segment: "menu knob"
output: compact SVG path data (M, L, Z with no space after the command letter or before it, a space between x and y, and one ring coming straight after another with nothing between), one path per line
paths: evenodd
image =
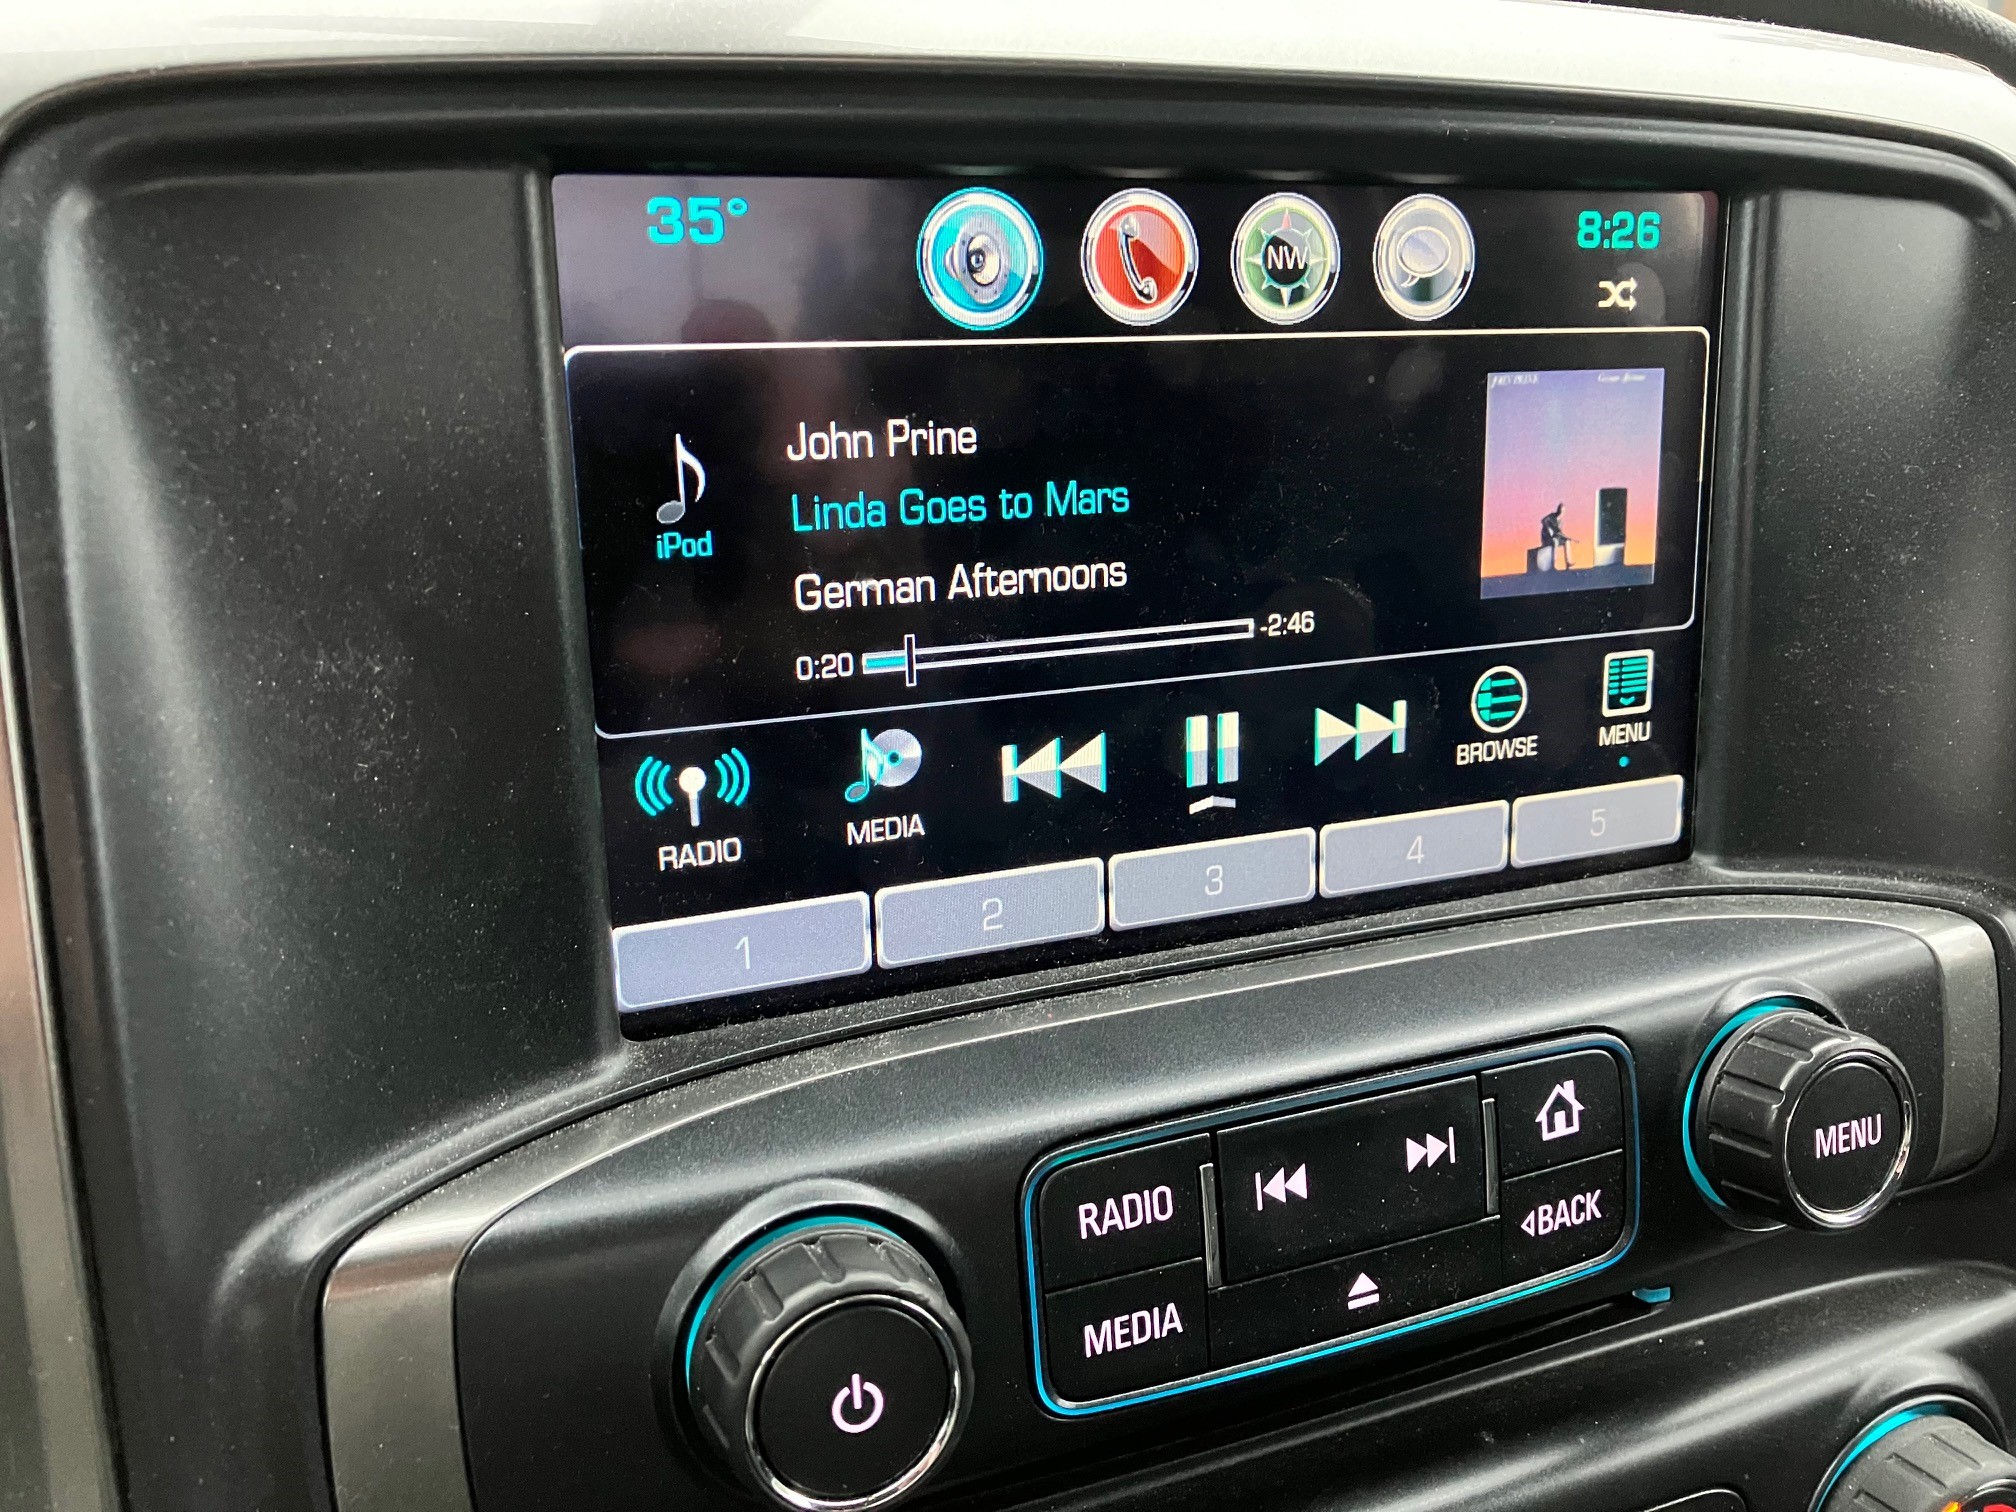
M1916 1110L1910 1078L1898 1058L1878 1042L1801 1008L1786 1007L1742 1018L1712 1044L1691 1090L1687 1136L1695 1171L1711 1198L1738 1213L1813 1229L1840 1230L1863 1224L1890 1201L1902 1180L1912 1147Z
M799 1224L742 1252L703 1294L684 1332L677 1365L693 1420L742 1483L761 1496L801 1512L860 1512L892 1503L922 1482L940 1463L962 1428L971 1397L972 1367L967 1336L933 1269L914 1248L891 1231L865 1221L837 1218Z
M1870 1509L1887 1509L1891 1512L2009 1512L2016 1499L2016 1459L1955 1417L1936 1414L1909 1418L1896 1427L1875 1435L1839 1472L1820 1503L1819 1512L1866 1512Z

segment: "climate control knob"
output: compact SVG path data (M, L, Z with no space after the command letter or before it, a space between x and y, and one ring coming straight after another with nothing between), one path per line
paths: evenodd
M1740 1215L1826 1230L1852 1228L1874 1216L1896 1193L1912 1150L1916 1110L1910 1077L1897 1057L1875 1040L1840 1027L1812 1011L1788 1006L1740 1016L1711 1044L1690 1090L1687 1137L1694 1172L1710 1199Z
M1866 1445L1854 1451L1828 1487L1817 1512L2005 1512L2016 1502L2016 1459L1972 1428L1952 1416L1934 1414L1906 1418L1893 1428L1872 1430Z
M803 1512L861 1512L893 1502L923 1481L939 1465L963 1425L971 1394L972 1371L968 1338L933 1269L909 1243L877 1224L837 1218L796 1225L734 1258L697 1304L676 1358L693 1421L743 1483L766 1498Z

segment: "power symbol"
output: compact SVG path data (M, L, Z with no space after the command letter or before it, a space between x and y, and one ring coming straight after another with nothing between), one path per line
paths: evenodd
M863 1433L874 1427L882 1417L885 1403L884 1394L874 1382L863 1380L859 1373L854 1373L849 1386L841 1388L832 1401L831 1416L836 1428L850 1435Z

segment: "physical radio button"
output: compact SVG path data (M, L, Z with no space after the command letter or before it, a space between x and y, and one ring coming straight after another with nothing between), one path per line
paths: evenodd
M1686 1133L1697 1174L1717 1201L1733 1209L1817 1229L1844 1229L1867 1221L1889 1201L1902 1181L1912 1148L1915 1100L1909 1077L1897 1057L1880 1044L1800 1008L1764 1006L1714 1041L1691 1090Z
M671 1370L684 1384L693 1419L747 1487L800 1512L858 1512L890 1502L924 1479L955 1440L970 1398L971 1364L964 1331L930 1267L913 1248L880 1226L835 1218L798 1228L736 1260L707 1293L671 1351Z
M1623 1146L1623 1111L1617 1062L1605 1051L1589 1050L1489 1071L1482 1076L1483 1096L1495 1100L1500 1173L1513 1178Z
M1248 1362L1392 1323L1493 1291L1499 1286L1499 1258L1494 1219L1468 1227L1223 1288L1211 1297L1212 1365L1217 1367Z
M1218 1174L1226 1279L1235 1281L1464 1224L1486 1214L1481 1116L1475 1079L1465 1078L1228 1129L1218 1134Z
M1037 1198L1038 1236L1044 1286L1057 1289L1204 1255L1199 1168L1210 1159L1210 1136L1198 1135L1070 1164L1045 1179Z
M1623 1232L1626 1203L1623 1189L1624 1158L1621 1152L1596 1157L1503 1183L1500 1207L1505 1283L1514 1283L1601 1257L1614 1247Z
M1045 1300L1046 1356L1052 1388L1067 1401L1083 1402L1163 1384L1204 1372L1209 1366L1209 1346L1205 1312L1204 1262L1191 1261L1052 1294Z

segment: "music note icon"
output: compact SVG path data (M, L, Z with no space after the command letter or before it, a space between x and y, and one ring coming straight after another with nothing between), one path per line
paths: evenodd
M683 439L683 434L675 434L674 458L675 462L677 492L675 497L659 505L656 514L657 522L663 525L674 525L684 517L688 509L687 478L690 470L693 481L693 490L690 502L697 503L704 495L707 484L706 470L689 449Z

